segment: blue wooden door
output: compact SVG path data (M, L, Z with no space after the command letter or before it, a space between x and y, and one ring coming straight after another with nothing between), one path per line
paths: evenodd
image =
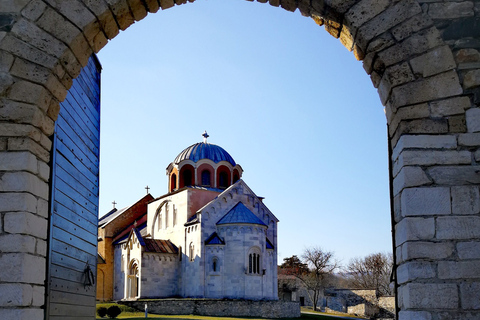
M51 200L49 239L49 261L47 279L46 319L95 319L95 285L91 283L96 277L99 180L100 96L100 65L96 57L92 55L87 65L73 82L65 101L61 103L61 109L55 128L52 162Z

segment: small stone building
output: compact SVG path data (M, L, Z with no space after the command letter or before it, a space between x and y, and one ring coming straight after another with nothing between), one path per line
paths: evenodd
M168 184L168 193L148 202L145 215L137 211L138 219L132 221L114 236L110 246L113 257L101 256L114 267L106 277L111 277L113 285L112 300L128 299L178 297L247 299L252 300L277 300L277 219L265 205L262 198L257 196L241 178L243 170L223 148L206 142L208 135L204 133L204 142L195 144L183 150L167 168ZM112 224L130 211L128 209L118 213L111 214Z

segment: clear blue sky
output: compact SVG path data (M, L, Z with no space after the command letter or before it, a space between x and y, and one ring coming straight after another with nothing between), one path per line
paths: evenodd
M279 261L294 254L300 255L305 247L317 245L334 252L345 264L353 257L380 251L391 252L390 213L389 205L386 118L377 93L359 61L334 38L310 19L266 4L236 0L209 0L190 3L153 14L136 23L109 43L98 55L103 67L102 86L100 216L110 210L115 199L118 209L130 205L146 193L145 186L151 187L150 193L157 197L167 192L166 166L186 147L200 141L204 129L210 134L209 142L223 146L244 169L243 179L257 195L265 197L265 203L279 220L278 245Z

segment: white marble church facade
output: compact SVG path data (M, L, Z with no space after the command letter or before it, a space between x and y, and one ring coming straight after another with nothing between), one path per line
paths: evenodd
M114 242L114 287L113 298L117 300L126 299L178 297L246 299L257 300L277 300L277 219L273 214L241 178L242 169L225 150L218 146L207 143L205 138L204 143L197 143L185 149L167 168L170 192L148 203L146 222L132 228L128 234Z

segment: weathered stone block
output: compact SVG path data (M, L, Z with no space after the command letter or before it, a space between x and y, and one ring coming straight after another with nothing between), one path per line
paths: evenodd
M46 260L44 257L40 257L25 253L7 253L0 256L0 266L3 271L0 275L0 281L5 282L33 283L43 285L45 280L45 274ZM30 286L29 290L32 290Z
M407 241L418 240L426 240L433 239L435 235L435 222L434 218L412 218L411 217L402 219L396 226L395 229L395 242L397 246L401 245Z
M463 82L463 87L466 89L470 89L475 87L480 86L480 70L473 70L469 71L465 74Z
M35 250L36 240L35 238L30 236L17 234L3 234L0 238L0 252L5 253L14 253L19 252L36 254Z
M472 108L466 111L466 120L468 132L480 132L480 108Z
M37 215L42 216L40 217L48 218L49 206L48 201L44 199L40 198L38 198L37 203L37 212L36 210Z
M459 64L462 63L466 63L479 62L480 60L480 54L478 50L470 48L465 48L467 49L461 49L457 51L455 55L455 59Z
M345 13L348 10L357 2L359 1L357 0L324 0L325 4L326 4L337 12L341 14Z
M50 152L45 149L45 148L35 141L31 139L27 138L8 138L8 149L11 151L28 151L34 154L42 160L48 162L50 158Z
M476 214L480 213L480 194L478 186L457 186L451 188L452 202L452 213L461 215L472 214Z
M27 81L16 81L12 86L9 93L8 97L13 100L33 104L37 106L42 110L46 111L49 105L51 98L51 96L47 90L43 86Z
M51 120L46 118L44 112L35 105L9 100L4 100L3 108L0 109L0 120L5 120L18 123L26 123L34 125L36 127L41 129L45 134L49 135L53 134L54 124Z
M37 205L37 200L32 194L26 193L0 193L0 212L4 212L23 211L35 213Z
M391 105L392 104L387 103L387 108L386 106L387 114L386 112L387 119L390 123L389 134L392 135L397 130L398 126L402 120L420 119L427 118L430 114L430 112L427 103L410 106L399 108L398 109ZM393 110L396 110L396 113L393 113Z
M392 104L397 108L402 106L414 104L437 99L444 98L461 94L463 91L460 85L458 77L456 72L452 70L441 74L417 81L407 83L399 86L392 89L391 100Z
M478 267L480 260L471 260L467 261L438 261L438 274L440 279L465 279L480 278L480 268Z
M480 169L476 166L438 166L438 167L427 168L427 173L433 180L436 184L445 185L461 185L480 184Z
M409 81L415 80L411 70L407 62L396 65L387 68L385 71L379 86L378 90L382 104L385 104L389 96L390 92L392 88L404 83L411 82Z
M432 320L432 316L429 312L423 311L403 311L403 310L399 312L399 315L400 319L411 320Z
M38 163L36 157L32 154L28 152L2 152L0 155L0 171L27 171L36 174L38 169Z
M172 0L160 0L160 5L163 11L164 10L170 8L174 6L174 1ZM270 5L278 7L279 5L279 0L269 0Z
M459 258L463 260L470 259L480 259L480 242L476 241L473 241L469 242L463 242L457 243L457 251Z
M449 217L437 217L436 234L436 239L450 239L459 240L479 238L480 236L480 216L453 216Z
M32 301L32 287L27 284L12 284L2 283L0 286L0 306L5 307L14 307L29 306ZM19 313L10 312L11 315L18 315ZM13 319L18 319L20 318L14 317ZM41 314L42 318L39 319L43 318L43 314ZM9 309L3 309L4 311ZM3 319L9 319L8 317Z
M456 137L453 135L440 135L436 136L432 135L403 135L399 140L393 151L392 156L393 159L396 160L401 152L406 149L456 149L457 147Z
M394 195L396 195L404 189L404 188L421 186L431 184L432 182L425 173L422 168L418 167L413 167L407 166L409 167L403 167L394 179L393 183Z
M367 53L376 53L385 49L395 44L396 42L393 37L390 33L384 33L371 40L367 47ZM377 69L377 71L381 71L379 70Z
M467 132L465 116L463 115L455 115L457 116L452 116L448 117L448 124L449 132L452 133L462 133Z
M455 68L456 66L451 49L447 46L443 46L434 49L429 52L422 55L414 58L409 61L415 74L427 77L450 70Z
M442 215L451 214L450 189L445 187L425 187L423 188L408 188L403 190L401 195L402 203L402 216L436 215Z
M462 1L460 2L444 2L440 3L436 2L429 5L428 12L429 16L434 19L452 19L472 16L474 15L473 6L473 1Z
M437 271L437 267L436 263L424 261L419 261L417 262L407 262L401 265L397 269L397 275L398 283L401 284L419 279L427 279L436 278Z
M3 319L28 320L37 319L43 319L44 315L44 309L38 308L24 308L22 309L17 308L13 309L0 309L0 318ZM6 287L2 288L4 289L0 288L0 292L2 292L2 290L8 290L10 289Z
M138 21L139 21L146 17L147 13L147 11L144 5L141 0L127 0L128 3L135 20Z
M41 256L46 257L47 253L47 242L43 240L39 239L37 239L36 242L35 253Z
M281 0L280 2L280 6L284 9L288 11L293 12L297 9L296 1L294 0Z
M480 310L480 282L474 282L472 283L463 283L460 285L460 289L461 305L463 309L468 310ZM474 268L478 269L478 265Z
M437 150L426 150L422 151L418 150L404 150L398 157L394 164L393 172L395 176L403 166L411 166L426 165L431 166L441 164L439 165L458 164L471 164L471 153L468 151L461 151L445 150L441 151Z
M27 172L21 171L16 172L8 172L4 173L0 182L0 190L10 192L29 192L34 195L39 196L45 199L48 199L48 184L38 178L37 176Z
M13 213L6 213L4 217L4 228L5 232L23 234L31 235L43 239L47 239L47 227L48 225L47 220L31 213L23 212L15 212Z
M5 51L0 50L0 72L8 72L10 69L14 61L14 56L9 53Z
M422 13L420 13L403 22L392 30L392 34L397 41L401 41L409 37L413 34L421 30L433 25L433 22L429 16Z
M43 13L47 6L44 1L38 0L34 0L29 2L27 6L21 11L22 15L31 21L36 21Z
M439 260L449 258L454 254L454 244L450 242L439 243L427 242L407 242L402 245L402 257L404 261L416 259L426 259Z
M356 38L361 47L365 48L369 41L375 37L383 33L409 18L418 14L421 13L421 8L415 0L406 0L404 1L400 1L385 10L380 14L370 20L359 28Z
M390 2L389 0L382 0L378 1L374 0L362 0L350 8L345 15L346 25L356 29L382 12L389 6Z
M416 283L409 283L403 287L402 287L404 303L406 309L457 309L459 301L457 285L453 284Z
M466 109L470 108L470 99L467 97L455 97L438 101L430 102L431 115L435 117L439 117L451 115L462 114L464 113Z
M440 34L437 28L431 26L431 28L424 30L412 35L399 44L391 47L379 53L379 59L383 62L386 67L408 59L415 55L423 53L433 48L444 44Z

